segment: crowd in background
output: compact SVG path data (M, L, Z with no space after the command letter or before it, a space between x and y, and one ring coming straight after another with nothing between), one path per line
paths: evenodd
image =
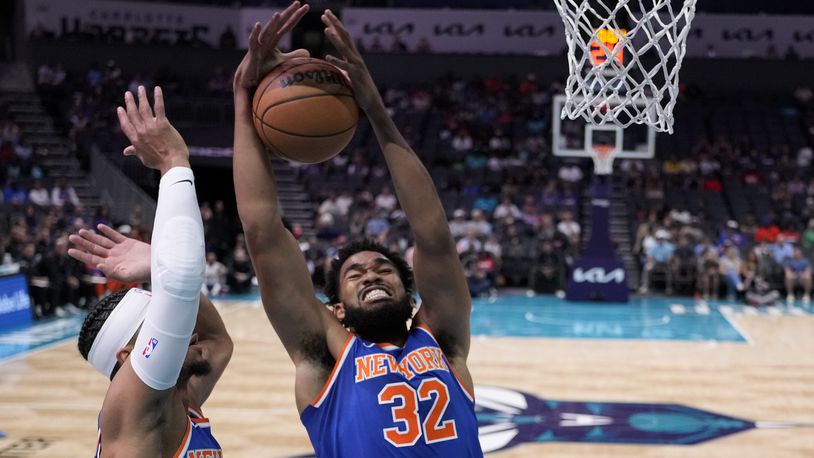
M110 224L102 207L95 215L88 214L73 188L65 182L52 180L46 175L31 148L21 134L19 126L3 114L0 118L2 137L0 141L0 162L4 165L0 170L0 181L2 185L0 221L0 269L4 272L20 271L28 276L31 295L37 306L34 310L38 316L54 314L63 315L68 310L74 311L94 296L90 284L81 280L84 274L82 266L67 256L68 243L67 235L98 221Z
M516 287L559 295L564 288L570 265L580 253L583 241L583 196L589 184L590 164L564 161L551 155L551 100L562 88L559 82L542 83L532 75L519 78L488 78L469 80L446 77L426 85L384 87L383 96L398 125L427 165L440 193L473 296L490 295L499 287ZM621 160L615 170L629 191L634 255L642 262L642 294L658 288L715 299L723 289L726 298L764 299L799 286L804 301L810 296L811 272L805 261L811 257L814 240L814 186L810 169L813 154L810 146L794 150L781 144L769 151L757 151L745 139L717 139L698 143L688 154L647 161ZM363 119L357 137L346 152L323 164L296 167L298 181L304 185L313 203L314 223L288 225L300 244L316 284L320 285L328 262L344 242L361 237L374 238L411 259L412 241L375 139ZM34 246L33 257L42 259L60 255L65 234L108 220L103 206L89 215L68 190L45 190L47 178L8 121L4 123L3 155L15 154L4 180L4 224L3 251L16 263ZM80 75L66 75L59 65L44 65L36 71L40 93L52 103L81 161L100 139L115 135L114 110L123 91L158 82L182 94L186 82L171 75L125 75L111 60ZM207 242L206 293L215 294L251 292L253 274L237 220L221 201L201 204ZM670 195L691 192L724 194L731 181L768 190L772 212L736 212L720 224L712 221L709 208L700 210L673 202ZM87 303L98 287L60 294L60 298L42 300L44 315ZM228 95L229 74L216 68L206 84L197 86L200 93ZM149 229L136 213L129 221L111 221L137 238L148 240ZM802 88L795 93L797 108L813 119L811 89ZM98 274L86 265L81 278L99 282ZM29 177L20 190L18 176ZM74 280L53 280L71 286Z

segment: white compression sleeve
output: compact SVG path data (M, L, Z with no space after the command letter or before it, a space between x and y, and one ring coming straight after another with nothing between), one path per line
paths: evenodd
M151 246L151 271L152 297L131 357L131 364L135 372L144 383L156 390L165 390L175 386L189 346L189 341L196 322L199 304L199 298L205 264L204 251L204 233L194 185L194 177L190 168L174 167L161 178Z

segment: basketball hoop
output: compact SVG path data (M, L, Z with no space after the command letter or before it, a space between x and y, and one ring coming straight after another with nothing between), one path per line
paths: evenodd
M579 117L594 125L614 124L624 127L634 124L646 124L661 132L673 133L673 110L678 94L678 76L686 50L686 41L695 12L696 0L679 0L683 5L673 8L674 0L650 0L646 2L631 0L554 0L564 23L568 49L569 75L566 86L566 101L560 117L575 120ZM611 106L611 110L596 109Z
M594 175L608 175L612 174L613 166L613 162L616 156L617 150L613 145L593 145L591 149L591 154L594 164Z

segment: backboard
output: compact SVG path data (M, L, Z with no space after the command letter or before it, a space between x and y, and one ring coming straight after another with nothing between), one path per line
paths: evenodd
M574 120L567 119L561 119L560 115L566 100L566 95L556 95L553 100L552 133L553 154L557 156L570 157L593 157L592 150L598 145L613 147L615 158L649 159L655 156L655 128L642 124L634 124L624 128L614 124L596 125L590 124L580 117ZM646 102L642 100L641 105L645 106Z

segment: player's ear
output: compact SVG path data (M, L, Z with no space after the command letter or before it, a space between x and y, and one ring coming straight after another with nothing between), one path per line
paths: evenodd
M118 351L116 355L117 361L120 365L123 365L127 358L130 354L133 348L132 344L122 348Z
M333 304L332 308L333 310L334 316L341 322L343 321L346 315L346 311L344 303L340 302Z

